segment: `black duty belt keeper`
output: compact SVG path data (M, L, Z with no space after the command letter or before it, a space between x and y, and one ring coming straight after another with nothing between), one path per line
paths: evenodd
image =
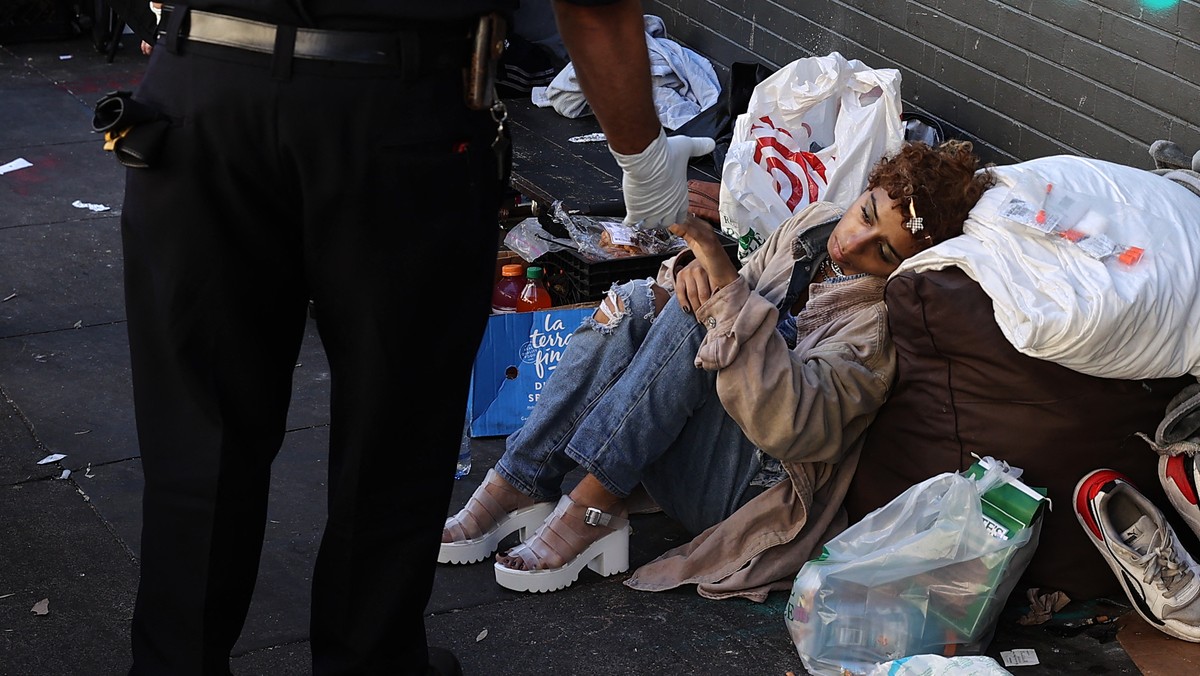
M132 168L147 168L153 166L165 133L171 122L153 108L132 98L130 91L113 91L101 98L96 104L92 122L93 131L106 134L106 148L113 151L119 163Z

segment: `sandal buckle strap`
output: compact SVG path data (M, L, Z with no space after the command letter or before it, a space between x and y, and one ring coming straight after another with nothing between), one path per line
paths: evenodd
M585 511L583 521L590 526L608 526L617 529L621 528L626 520L617 516L603 512L599 509L594 507L588 507Z
M584 522L592 526L605 525L607 524L609 515L605 514L595 507L588 507L585 511Z

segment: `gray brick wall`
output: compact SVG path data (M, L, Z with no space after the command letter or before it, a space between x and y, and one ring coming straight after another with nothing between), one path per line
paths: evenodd
M951 135L973 140L985 158L1002 164L1052 154L1076 154L1152 169L1148 145L1159 138L1174 141L1190 154L1200 150L1200 0L806 0L644 0L645 12L663 17L671 37L711 59L725 77L732 62L747 61L778 68L798 58L836 51L874 66L899 69L905 109L921 111L945 122Z

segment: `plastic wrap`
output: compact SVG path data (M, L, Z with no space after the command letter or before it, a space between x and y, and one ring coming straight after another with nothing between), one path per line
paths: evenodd
M504 241L506 246L531 262L550 251L570 250L578 254L584 261L592 263L638 256L673 254L687 247L685 240L664 230L641 230L625 226L620 217L600 217L569 213L560 200L551 204L550 217L569 235L569 239L554 236L546 230L537 218L527 218L511 229Z
M625 226L620 217L597 217L568 213L561 201L554 201L551 211L553 219L567 230L581 257L592 262L635 256L668 254L686 248L686 242L680 237L665 230L643 230Z

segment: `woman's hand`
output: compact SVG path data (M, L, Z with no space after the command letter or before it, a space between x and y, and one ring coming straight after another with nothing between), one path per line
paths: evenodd
M685 312L690 313L709 299L713 290L709 280L707 272L698 260L693 260L675 274L675 296L681 307Z
M695 217L689 217L685 222L672 225L668 230L684 239L697 258L676 276L676 295L683 309L690 312L701 305L717 290L736 280L738 276L737 271L725 250L712 225Z

